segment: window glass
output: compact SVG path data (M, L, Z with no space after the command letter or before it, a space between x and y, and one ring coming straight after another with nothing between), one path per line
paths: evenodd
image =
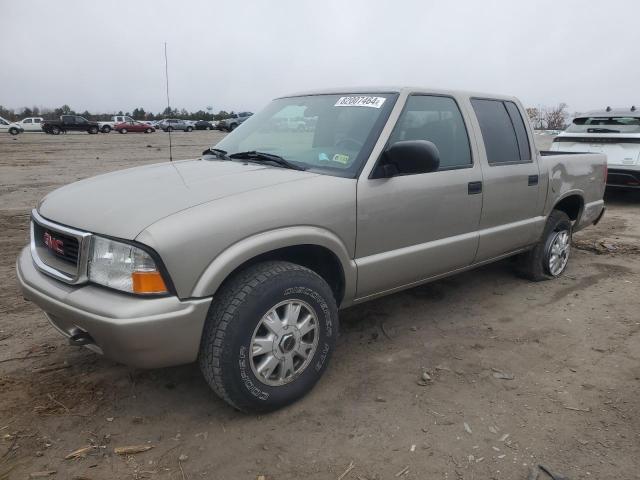
M34 121L34 123L41 123L41 119L39 118L35 118Z
M491 164L501 164L521 162L519 149L514 128L503 101L498 100L472 99L472 104L478 120L485 146L488 162Z
M29 119L26 119L22 122L26 124L30 124L32 123L32 119L28 118Z
M515 130L520 153L520 159L524 161L531 160L529 141L525 125L519 110L515 103L511 102L504 102Z
M456 103L451 97L421 95L412 95L408 99L404 109L390 137L389 144L405 140L425 140L433 142L438 149L440 156L440 165L439 170L468 167L472 164L469 140L462 116Z

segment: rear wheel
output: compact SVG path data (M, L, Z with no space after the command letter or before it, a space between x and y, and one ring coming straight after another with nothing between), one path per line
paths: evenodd
M275 261L256 264L233 276L217 293L207 318L202 338L199 357L200 367L207 382L218 395L232 406L242 411L263 412L275 410L296 401L310 391L326 369L330 356L334 349L338 326L337 306L329 285L313 271L292 263Z
M14 127L12 127L9 129L9 133L14 136L19 134L20 133L18 129Z
M88 133L91 134L96 134L100 131L99 130L97 126L93 126L88 129Z
M193 129L192 127L188 127L184 130L187 132L191 132Z
M153 130L150 128L146 128L144 132L148 134L151 133L152 133Z
M106 125L101 128L102 133L111 133L109 132L113 129L108 125Z
M572 233L572 224L567 214L558 210L553 210L549 216L540 242L531 250L521 255L519 269L521 274L532 281L541 281L556 278L562 275L566 268L570 257Z
M229 131L231 131L235 130L238 126L238 124L234 123L232 123L229 128Z
M170 126L166 128L167 133L168 132L172 132L174 130L173 127Z
M51 133L54 135L59 135L61 133L61 129L57 126L53 126L52 128L51 126Z

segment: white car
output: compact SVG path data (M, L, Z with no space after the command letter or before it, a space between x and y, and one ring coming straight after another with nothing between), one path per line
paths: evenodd
M613 109L608 106L605 110L588 112L573 119L569 127L555 138L551 147L551 151L583 152L604 153L607 157L608 171L607 186L629 188L640 188L640 112L634 107L627 109Z
M41 125L44 119L41 117L28 117L21 120L16 123L23 128L25 132L42 132Z
M8 133L12 135L17 135L24 132L24 130L18 123L12 122L1 117L0 118L0 133Z

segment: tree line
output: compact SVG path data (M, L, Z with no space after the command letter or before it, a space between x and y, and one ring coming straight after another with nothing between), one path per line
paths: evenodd
M57 108L24 107L19 109L11 109L0 105L0 116L10 121L16 121L28 117L42 117L48 120L57 119L61 115L79 115L91 121L105 121L110 120L113 115L126 115L138 120L159 120L165 118L177 118L187 120L202 120L209 121L226 119L231 117L235 113L222 110L216 113L200 110L194 112L190 112L183 108L181 109L168 107L159 113L147 112L144 108L140 107L135 108L130 112L124 112L121 110L117 112L103 113L91 113L87 110L83 111L77 111L66 104Z

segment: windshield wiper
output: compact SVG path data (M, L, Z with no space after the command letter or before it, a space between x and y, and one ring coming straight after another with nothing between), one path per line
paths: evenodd
M213 148L208 148L207 150L203 151L202 155L206 156L207 155L212 155L218 158L226 160L229 160L229 156L227 155L227 151L221 149Z
M282 167L301 171L306 170L305 168L292 163L280 156L264 152L254 151L247 151L243 152L239 152L229 155L228 158L235 159L244 159L259 163L264 162L269 162L274 163Z

